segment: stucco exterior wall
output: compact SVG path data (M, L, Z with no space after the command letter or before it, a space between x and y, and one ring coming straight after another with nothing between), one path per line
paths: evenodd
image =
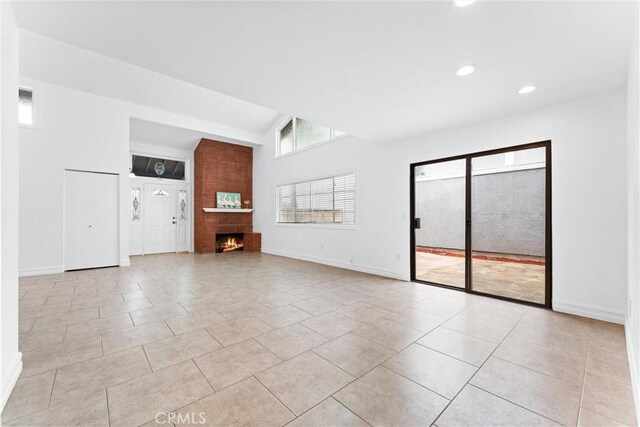
M474 250L512 254L544 256L545 230L545 169L531 169L527 170L473 176L472 183L473 229L472 242ZM416 182L416 217L421 218L421 229L416 231L416 245L441 248L464 249L465 235L465 179L460 177L447 179Z

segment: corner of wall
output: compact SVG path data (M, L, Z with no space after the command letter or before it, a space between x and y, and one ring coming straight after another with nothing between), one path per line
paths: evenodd
M59 266L54 266L31 268L26 268L20 269L18 273L18 277L25 277L42 275L55 274L63 273L65 268L61 265Z
M638 357L640 356L640 227L639 219L640 205L640 93L639 83L640 79L640 14L636 3L636 12L634 33L629 54L629 64L627 76L627 201L627 249L628 253L627 262L627 309L625 323L626 344L636 416L636 420L640 420L640 374Z
M0 411L4 408L17 381L22 371L23 364L22 363L22 353L18 352L15 357L13 363L12 361L11 367L2 380L2 393L0 405Z
M18 162L19 157L18 124L18 110L17 89L19 85L18 58L18 28L14 12L9 2L2 2L0 14L0 51L1 55L0 92L1 111L0 116L0 211L0 230L1 234L0 249L0 280L2 284L0 291L0 394L2 410L14 387L22 369L21 354L18 350L18 228L19 217L18 208L19 196L17 183L19 175Z
M640 372L638 368L638 360L634 350L634 346L632 345L631 328L628 327L628 323L625 323L625 336L626 340L627 356L629 367L632 392L636 416L636 420L640 420L640 399L638 387L640 386L639 379Z
M356 271L403 281L410 281L410 278L407 274L378 268L367 265L349 263L320 257L289 252L266 248L262 248L261 252L266 254L316 263L344 269Z
M613 310L609 308L584 304L580 304L570 301L555 299L553 299L553 310L559 312L569 314L620 324L625 324L625 313L621 311Z

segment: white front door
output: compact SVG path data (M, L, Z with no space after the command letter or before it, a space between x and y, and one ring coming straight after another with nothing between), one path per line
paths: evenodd
M171 252L176 252L176 186L152 183L154 184L145 184L145 201L143 210L145 221L145 247L144 252L147 254Z
M65 214L65 251L64 266L65 270L71 270L119 265L119 175L112 174L72 171L65 171Z

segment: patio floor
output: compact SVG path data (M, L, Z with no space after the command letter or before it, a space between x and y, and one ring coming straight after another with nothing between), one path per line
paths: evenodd
M544 258L506 254L493 254L475 252L473 258L473 290L485 293L544 304L545 286L545 271ZM416 278L420 280L464 288L465 280L465 260L463 251L447 250L440 250L429 248L419 248L416 252Z

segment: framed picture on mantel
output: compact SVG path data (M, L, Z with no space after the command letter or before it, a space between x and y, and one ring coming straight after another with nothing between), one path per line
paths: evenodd
M216 192L216 206L218 209L225 208L229 209L230 208L235 208L239 209L242 208L241 195L240 193L226 192Z

